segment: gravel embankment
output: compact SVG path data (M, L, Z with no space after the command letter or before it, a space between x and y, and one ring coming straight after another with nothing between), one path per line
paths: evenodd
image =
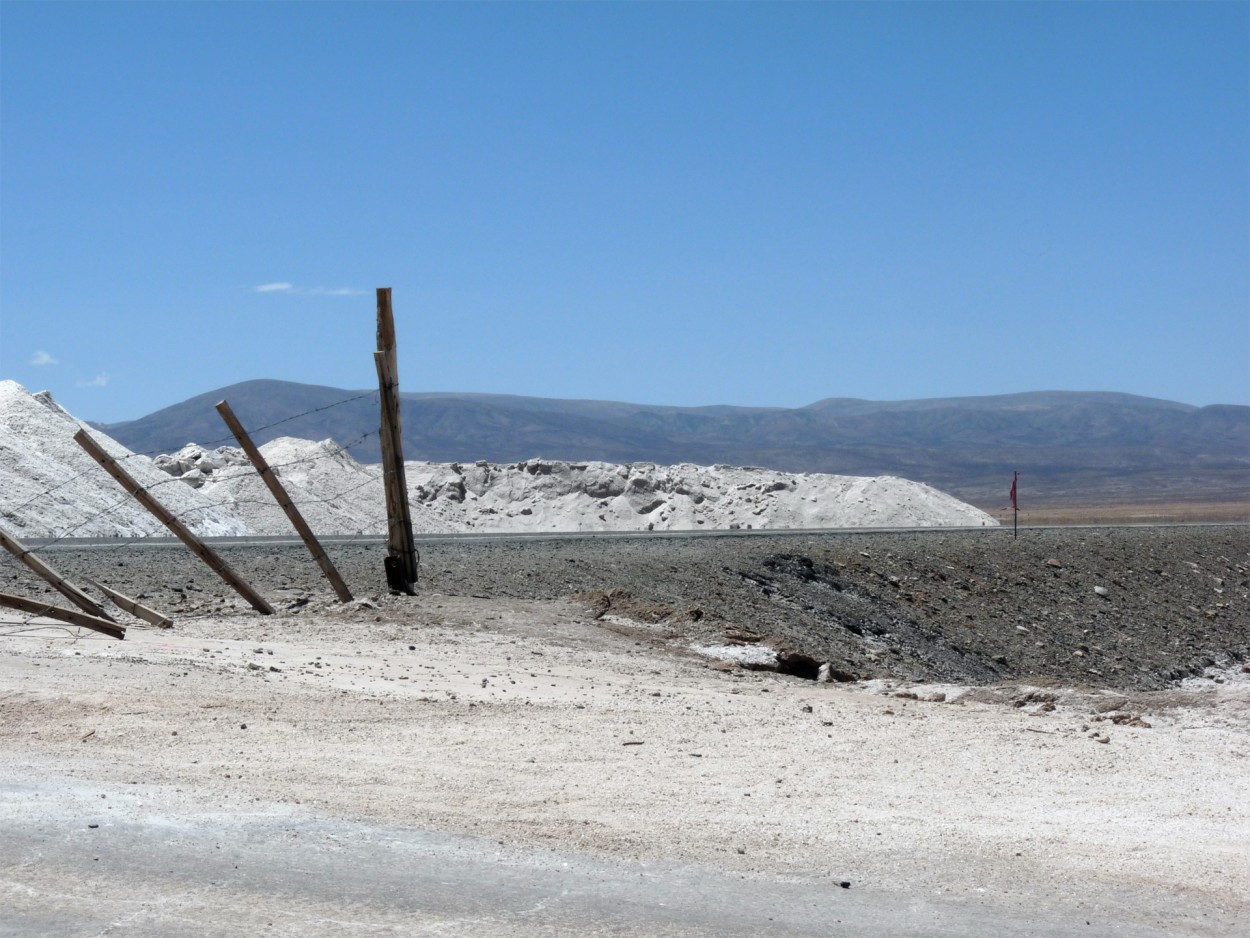
M843 678L885 677L980 684L1013 679L1048 679L1087 686L1155 689L1214 664L1250 658L1250 529L1244 526L1026 529L1014 540L1010 530L634 537L430 541L422 545L421 590L435 594L540 600L584 593L595 613L606 613L619 630L638 619L637 639L680 649L692 643L762 642L793 650L796 672L828 660ZM58 545L40 554L71 579L92 576L175 616L230 612L253 614L220 580L182 548L140 545L79 549ZM220 547L224 557L287 615L318 608L333 595L302 547ZM386 620L402 620L404 599L385 597L380 543L333 544L329 550L357 596L377 598ZM67 603L6 556L0 590Z

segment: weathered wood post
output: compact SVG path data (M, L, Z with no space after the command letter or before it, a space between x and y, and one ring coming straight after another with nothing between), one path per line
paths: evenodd
M0 544L31 570L44 579L90 616L107 621L113 621L111 616L79 589L65 579L51 567L37 557L17 539L0 528Z
M91 578L84 578L103 592L120 608L160 628L172 628L172 622L171 618L147 606L140 603L136 600Z
M145 508L159 520L216 573L250 603L255 609L263 614L273 614L274 610L270 604L230 567L228 563L204 543L123 469L83 428L74 435L74 440Z
M394 590L414 596L418 574L416 549L413 534L402 447L396 342L391 302L391 288L377 288L377 337L378 351L374 355L379 381L381 419L380 437L388 519L388 555L384 564L388 585Z
M0 605L36 615L96 630L116 639L125 639L125 627L109 619L102 618L63 608L8 594L0 593Z
M342 602L351 602L353 597L344 581L298 509L291 500L284 487L226 401L224 400L215 405L217 410L238 441L262 479L288 518L310 552L314 560L320 567Z

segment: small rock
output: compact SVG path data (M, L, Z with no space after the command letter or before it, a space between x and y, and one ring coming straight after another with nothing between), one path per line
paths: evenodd
M99 828L99 824L97 823L90 823L86 826L91 829L95 829Z
M1101 597L1105 598L1109 596L1110 592L1108 589L1102 586L1094 586L1094 592Z
M1059 560L1054 558L1050 558L1045 561L1045 563L1048 567L1056 569L1061 569L1063 565Z
M852 886L850 881L841 881L837 884L841 887L839 888L848 889Z

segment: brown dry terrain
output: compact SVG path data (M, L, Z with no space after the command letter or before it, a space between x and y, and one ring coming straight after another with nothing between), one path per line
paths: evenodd
M1027 525L1087 525L1242 524L1250 523L1250 500L1239 499L1218 501L1138 501L1108 504L1096 502L1076 504L1062 503L1030 508L1020 512L1020 523ZM991 514L1004 526L1012 526L1012 513L998 505L976 504Z

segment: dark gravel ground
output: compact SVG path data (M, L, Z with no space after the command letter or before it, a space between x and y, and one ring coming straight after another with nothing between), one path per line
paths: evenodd
M550 599L582 594L592 615L608 612L651 624L638 638L669 643L769 640L789 650L794 673L807 673L817 662L830 661L843 678L881 677L980 684L1009 680L1051 680L1084 686L1155 690L1212 665L1250 659L1250 527L1222 526L1023 529L1015 540L1009 530L664 536L430 540L422 543L421 592L506 599ZM38 552L70 579L93 576L170 614L252 614L219 579L181 547L127 546L81 549L58 545ZM231 564L288 615L314 609L333 594L302 546L218 546ZM380 543L334 543L328 549L357 596L379 597L388 620L403 617L404 597L386 598ZM6 555L0 574L0 591L68 603Z

